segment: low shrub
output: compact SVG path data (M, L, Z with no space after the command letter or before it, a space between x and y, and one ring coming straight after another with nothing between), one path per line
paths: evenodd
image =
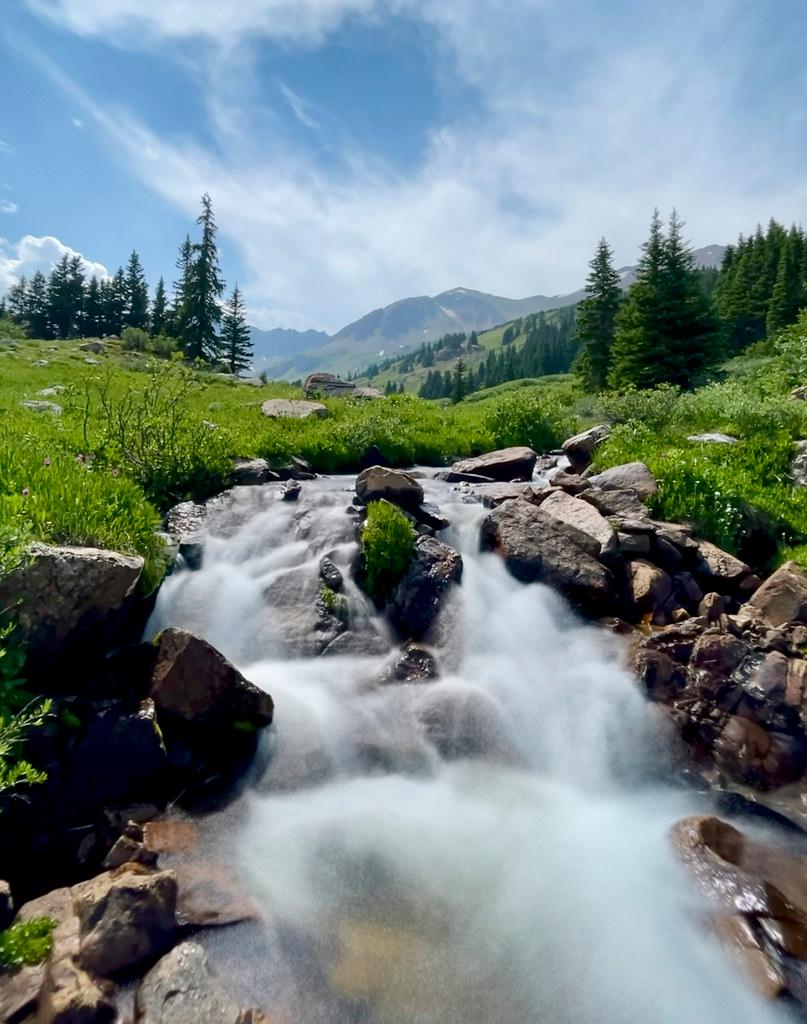
M375 501L369 505L366 519L361 535L361 545L364 558L364 567L367 591L376 602L381 604L388 598L406 571L413 557L416 534L410 521L402 511L386 501Z
M567 407L563 405L559 398L538 388L509 393L491 402L484 410L484 423L490 434L495 448L503 448L515 445L527 445L539 453L555 449L574 431L574 420Z
M0 931L0 970L15 970L25 966L34 966L43 962L51 953L53 942L53 932L57 924L52 918L42 917L16 923L4 931Z
M46 773L38 770L27 761L19 756L29 730L42 726L50 714L52 706L50 700L46 700L37 705L33 705L15 714L8 713L0 714L0 797L17 786L40 784L47 780Z
M664 384L656 388L641 390L634 387L618 392L605 392L599 398L599 405L603 416L610 424L620 424L632 422L640 423L651 429L661 429L669 424L675 413L681 390L676 387Z

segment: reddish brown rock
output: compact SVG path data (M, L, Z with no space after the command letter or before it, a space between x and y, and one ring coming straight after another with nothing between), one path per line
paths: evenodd
M807 622L807 574L794 562L788 562L775 571L759 588L748 601L746 607L768 624L775 627L792 622Z

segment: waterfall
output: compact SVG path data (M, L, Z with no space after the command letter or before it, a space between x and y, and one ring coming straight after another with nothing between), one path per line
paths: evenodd
M222 955L279 1020L306 1024L733 1024L786 1020L786 1011L760 1001L743 983L704 925L705 912L670 848L667 832L673 822L706 807L697 794L669 783L673 738L658 711L647 703L623 667L621 640L577 620L559 597L541 585L524 586L511 578L497 556L478 553L478 529L484 510L458 490L428 476L423 487L453 522L444 538L464 554L464 579L442 615L438 681L377 685L395 641L348 576L356 532L349 512L353 477L306 482L298 505L280 501L273 486L235 489L211 514L202 570L176 572L163 586L149 630L175 624L205 636L276 700L271 756L265 774L224 820L213 842L218 856L237 866L244 884L263 912L265 925ZM314 657L311 613L319 588L318 565L326 553L342 568L357 643Z

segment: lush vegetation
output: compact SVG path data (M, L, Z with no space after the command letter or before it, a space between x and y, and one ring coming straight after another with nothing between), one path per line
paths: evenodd
M387 599L408 568L413 554L416 534L407 516L395 506L385 501L376 501L369 505L366 520L361 533L361 540L367 589L373 598L380 603Z
M25 966L33 966L43 962L50 954L53 943L53 932L57 923L50 918L44 917L16 923L4 931L0 931L0 970L15 970Z

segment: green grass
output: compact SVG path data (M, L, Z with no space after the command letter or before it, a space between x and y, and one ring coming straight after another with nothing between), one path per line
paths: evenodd
M413 527L407 516L395 506L385 501L374 501L368 508L367 516L361 535L367 591L380 605L388 598L408 568L413 555L416 535Z
M17 923L0 933L0 970L11 971L26 966L34 966L44 961L50 954L53 943L53 932L57 923L50 918L45 917Z

